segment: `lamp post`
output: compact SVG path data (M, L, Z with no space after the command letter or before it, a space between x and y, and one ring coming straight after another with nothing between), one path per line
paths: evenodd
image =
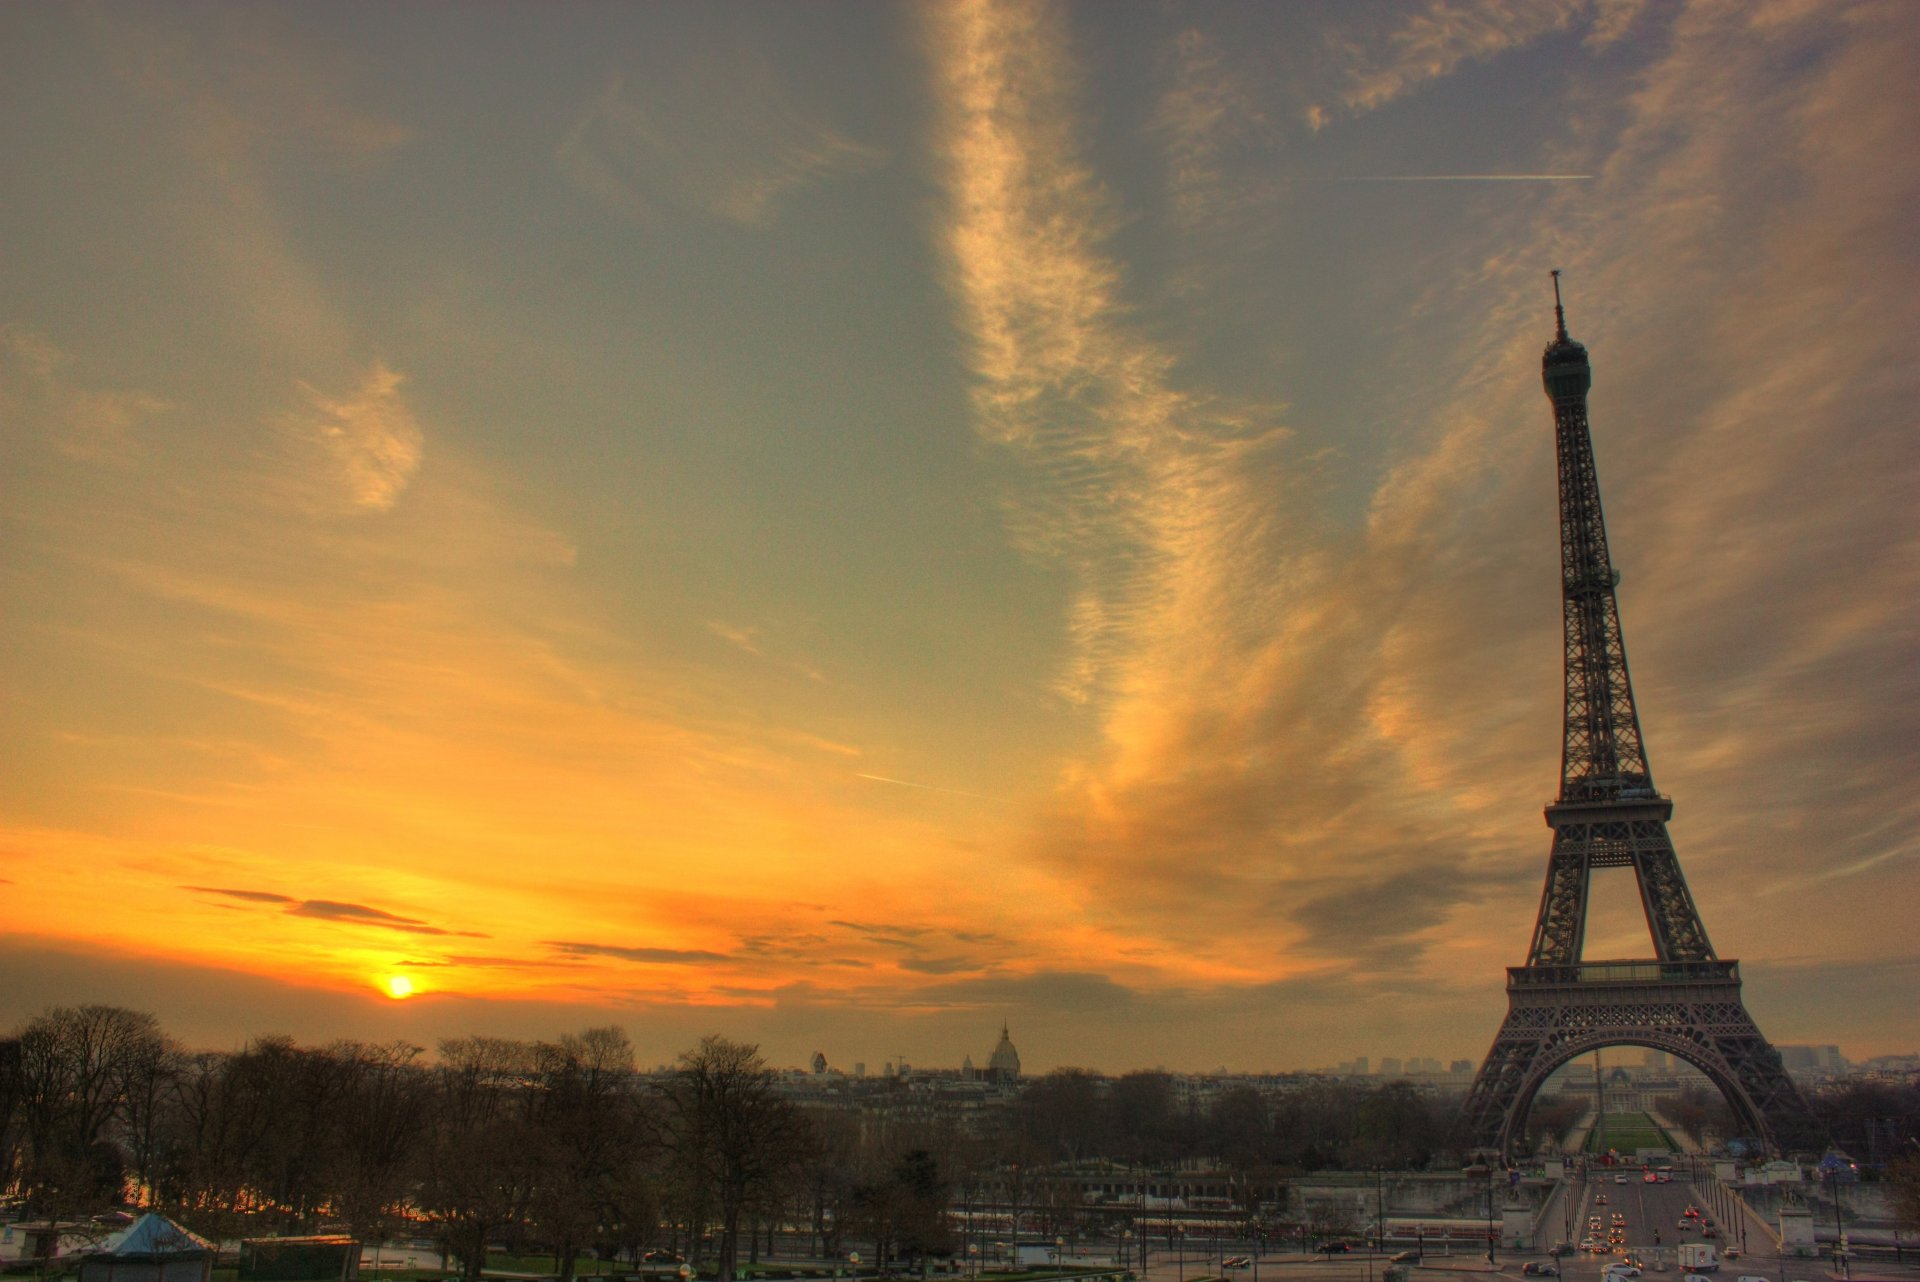
M1495 1247L1497 1236L1494 1226L1494 1169L1489 1165L1487 1191L1487 1261L1490 1266L1496 1264Z
M1842 1277L1850 1282L1850 1263L1847 1254L1840 1202L1838 1194L1837 1168L1828 1168L1829 1186L1834 1205L1836 1228L1836 1236L1834 1252L1836 1261L1841 1267Z

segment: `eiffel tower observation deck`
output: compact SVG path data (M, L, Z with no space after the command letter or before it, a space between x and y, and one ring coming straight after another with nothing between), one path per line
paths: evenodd
M1592 374L1587 349L1569 337L1555 270L1555 336L1543 355L1543 380L1553 408L1558 465L1565 690L1561 780L1557 798L1544 812L1553 837L1541 903L1526 965L1508 969L1509 1010L1464 1105L1461 1123L1467 1145L1503 1160L1518 1158L1532 1101L1551 1074L1575 1058L1610 1045L1638 1045L1670 1053L1698 1068L1723 1094L1749 1137L1773 1152L1814 1142L1819 1132L1803 1099L1743 1004L1738 962L1715 955L1666 830L1673 803L1655 789L1635 705L1617 602L1619 578L1610 559L1587 413ZM1653 945L1651 959L1586 960L1583 953L1592 873L1608 867L1629 867L1636 878Z

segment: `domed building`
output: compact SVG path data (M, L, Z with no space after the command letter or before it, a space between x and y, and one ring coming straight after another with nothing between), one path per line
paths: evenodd
M1003 1021L1002 1033L998 1043L989 1057L986 1077L988 1081L1004 1085L1013 1085L1020 1079L1021 1067L1019 1055L1011 1041L1007 1024Z

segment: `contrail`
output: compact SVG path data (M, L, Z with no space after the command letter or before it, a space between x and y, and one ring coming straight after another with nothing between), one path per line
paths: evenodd
M1553 182L1590 180L1594 175L1572 173L1568 174L1461 174L1387 175L1305 178L1298 180L1308 182Z
M871 774L856 772L855 777L912 788L932 791L978 799L1002 802L1004 798L955 789L902 780Z

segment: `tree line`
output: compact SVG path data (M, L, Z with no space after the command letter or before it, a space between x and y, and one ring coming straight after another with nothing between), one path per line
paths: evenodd
M571 1276L582 1252L634 1259L649 1246L689 1255L731 1279L742 1251L758 1253L762 1227L796 1221L925 1251L942 1245L935 1236L901 1234L906 1210L942 1227L946 1193L930 1153L887 1151L826 1117L811 1116L777 1094L774 1075L753 1046L710 1036L681 1056L673 1073L654 1079L635 1074L633 1047L620 1028L594 1028L550 1042L474 1037L444 1041L431 1062L417 1046L346 1041L304 1047L285 1037L260 1037L236 1053L190 1053L144 1012L97 1005L48 1009L0 1042L0 1186L27 1218L70 1220L129 1204L167 1212L202 1234L224 1238L338 1228L368 1242L429 1232L468 1279L477 1279L491 1245L552 1253L560 1276Z
M1035 1228L1070 1229L1075 1212L1061 1185L1034 1179L1053 1165L1101 1158L1155 1169L1202 1160L1249 1174L1334 1166L1420 1166L1440 1147L1452 1108L1399 1083L1372 1088L1323 1082L1278 1095L1239 1085L1200 1101L1164 1071L1111 1077L1069 1068L1029 1081L1016 1099L984 1121L841 1110L795 1106L755 1047L712 1036L686 1052L668 1075L637 1074L632 1044L619 1028L593 1028L549 1042L476 1037L444 1040L431 1058L417 1045L343 1040L309 1047L271 1035L229 1054L186 1050L146 1012L96 1005L47 1009L0 1041L0 1188L31 1218L74 1219L114 1206L150 1206L218 1238L339 1228L369 1242L428 1231L468 1278L477 1278L490 1244L551 1253L563 1277L587 1250L603 1258L635 1258L649 1248L688 1256L729 1278L740 1261L771 1250L777 1227L803 1234L809 1254L838 1254L857 1243L884 1263L952 1253L947 1207L963 1199L1024 1204Z
M865 1112L796 1106L755 1047L712 1036L686 1051L669 1074L640 1075L626 1033L609 1026L541 1042L475 1037L444 1040L431 1058L419 1046L341 1041L305 1047L286 1037L259 1037L235 1053L190 1052L165 1033L151 1014L110 1006L52 1007L0 1040L0 1189L30 1218L74 1219L114 1206L151 1206L218 1238L339 1228L367 1241L428 1234L475 1280L492 1245L551 1253L563 1277L583 1252L630 1260L650 1248L687 1256L729 1279L741 1261L772 1251L777 1229L803 1237L807 1254L839 1254L859 1243L881 1264L953 1252L950 1204L1023 1206L1037 1230L1070 1232L1080 1211L1069 1181L1039 1178L1059 1165L1105 1160L1148 1170L1199 1162L1269 1188L1293 1173L1325 1169L1418 1169L1445 1160L1458 1099L1422 1094L1406 1081L1370 1084L1305 1078L1277 1091L1242 1082L1201 1096L1164 1071L1104 1075L1066 1068L1029 1081L1012 1102L968 1122L880 1106ZM1836 1134L1878 1137L1892 1155L1912 1147L1919 1091L1860 1084L1815 1096ZM1564 1135L1585 1107L1567 1100L1534 1109L1536 1138ZM1673 1106L1689 1129L1716 1121L1714 1100L1689 1094Z

